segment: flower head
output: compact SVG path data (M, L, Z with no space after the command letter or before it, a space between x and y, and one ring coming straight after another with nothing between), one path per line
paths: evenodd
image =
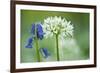
M35 35L35 24L33 23L31 27L31 31L30 31L32 35Z
M44 35L43 29L41 25L42 24L37 24L37 38L41 40L43 39Z
M32 33L33 37L36 37L37 36L38 39L42 40L44 36L43 27L42 29L42 24L40 23L36 24L32 24L31 31L31 35ZM35 32L35 30L36 31L36 35ZM36 30L35 29L36 27Z
M58 36L65 38L74 36L73 35L73 24L72 26L71 21L67 21L66 19L59 16L60 17L57 16L53 16L55 17L49 17L45 19L44 20L43 27L45 34L46 37L52 37L54 35L60 35Z
M47 48L41 48L40 51L44 57L44 58L48 58L49 55L50 57L50 54Z
M42 24L38 23L39 24L35 24L33 23L31 27L31 28L30 32L32 36L30 36L32 37L28 39L28 43L27 44L25 47L26 48L32 48L32 44L35 37L36 37L41 40L42 40L44 36L43 27L42 29ZM36 31L36 35L35 32L35 30ZM36 27L36 30L35 29Z
M32 48L33 39L34 38L30 37L27 42L27 46L26 44L25 48Z

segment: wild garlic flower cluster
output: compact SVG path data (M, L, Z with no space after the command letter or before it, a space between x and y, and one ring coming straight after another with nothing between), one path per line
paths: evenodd
M55 16L53 17L49 17L45 19L44 18L44 22L42 26L43 26L43 30L45 33L44 37L45 35L46 39L47 37L51 37L55 35L59 35L59 37L64 38L72 37L73 35L73 28L74 28L72 24L71 25L71 21L67 21L66 19L59 16Z

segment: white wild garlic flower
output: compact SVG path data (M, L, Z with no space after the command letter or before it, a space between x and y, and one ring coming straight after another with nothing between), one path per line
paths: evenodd
M74 28L72 24L71 25L71 21L67 21L66 19L61 17L62 16L55 16L53 17L49 17L45 19L44 20L43 26L43 30L45 33L45 35L44 36L48 38L49 37L51 37L55 35L59 35L59 37L64 38L68 38L73 37L73 28Z

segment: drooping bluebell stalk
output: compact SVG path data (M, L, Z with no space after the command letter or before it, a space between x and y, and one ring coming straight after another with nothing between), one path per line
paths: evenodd
M41 48L40 51L44 57L44 58L48 58L49 55L50 57L50 53L47 48Z
M39 24L32 24L30 34L31 34L31 38L28 39L28 42L26 46L24 47L27 48L33 48L33 39L35 41L35 45L37 56L37 61L40 62L41 61L40 58L39 47L38 40L42 40L44 36L43 27L42 29L42 24L38 23Z

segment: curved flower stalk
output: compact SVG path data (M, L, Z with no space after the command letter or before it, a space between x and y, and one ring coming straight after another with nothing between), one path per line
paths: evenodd
M55 36L56 42L57 56L57 61L61 60L60 59L59 54L59 44L58 46L59 42L59 37L64 39L73 37L73 24L72 26L71 21L67 21L66 19L59 16L60 17L56 16L53 16L55 17L49 17L45 19L44 20L43 26L43 30L45 33L45 35L44 35L46 38Z
M30 32L32 36L32 37L28 39L28 44L24 47L28 48L32 48L33 47L32 44L34 40L35 42L36 50L38 62L40 62L40 56L39 49L38 40L42 40L44 38L44 34L42 26L40 25L43 25L39 23L37 24L32 24L31 31Z

